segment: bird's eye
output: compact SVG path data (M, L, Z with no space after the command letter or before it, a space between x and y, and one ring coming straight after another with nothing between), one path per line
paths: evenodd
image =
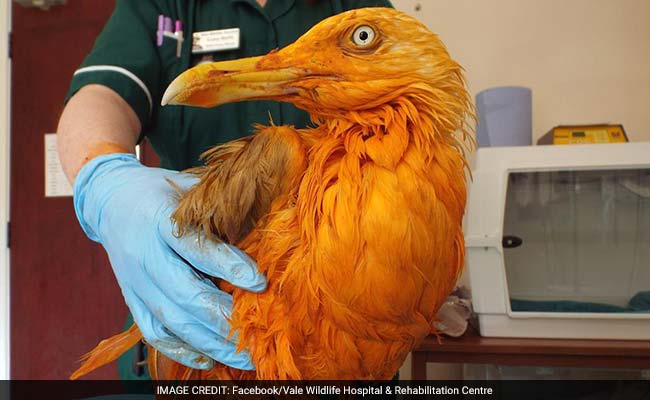
M361 47L365 47L373 43L375 36L375 32L370 26L364 25L357 28L354 32L352 36L352 40L356 45Z

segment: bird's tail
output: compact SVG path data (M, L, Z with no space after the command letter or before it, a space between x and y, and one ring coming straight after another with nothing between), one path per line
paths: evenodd
M74 380L93 371L98 368L107 364L115 360L132 347L144 337L135 323L129 329L124 332L101 341L95 348L81 358L83 365L70 375L70 380Z

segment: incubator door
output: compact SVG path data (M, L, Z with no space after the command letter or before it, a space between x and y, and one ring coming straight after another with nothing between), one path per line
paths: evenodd
M509 173L505 210L503 247L511 310L517 312L648 312L650 306L650 169L619 169L615 170L591 170L516 172Z

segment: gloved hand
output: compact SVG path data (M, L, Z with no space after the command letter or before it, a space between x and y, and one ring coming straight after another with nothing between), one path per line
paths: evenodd
M227 244L198 239L192 231L180 238L174 236L175 228L170 216L177 204L178 195L167 180L171 181L182 190L186 190L199 180L194 176L169 170L145 167L131 154L117 153L99 156L89 161L79 172L73 186L75 211L83 229L89 238L102 244L109 255L110 261L128 307L147 342L172 359L190 367L201 369L211 369L215 360L232 367L251 370L254 366L246 352L235 353L235 338L227 341L230 325L227 319L231 315L232 297L221 291L210 281L193 270L190 265L208 275L224 279L241 288L257 292L266 289L266 279L257 270L255 262L237 248Z

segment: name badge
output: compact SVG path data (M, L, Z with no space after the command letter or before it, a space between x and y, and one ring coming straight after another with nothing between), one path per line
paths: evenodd
M240 28L230 28L228 29L224 29L208 31L198 32L193 33L192 38L192 53L197 54L233 50L240 48Z

